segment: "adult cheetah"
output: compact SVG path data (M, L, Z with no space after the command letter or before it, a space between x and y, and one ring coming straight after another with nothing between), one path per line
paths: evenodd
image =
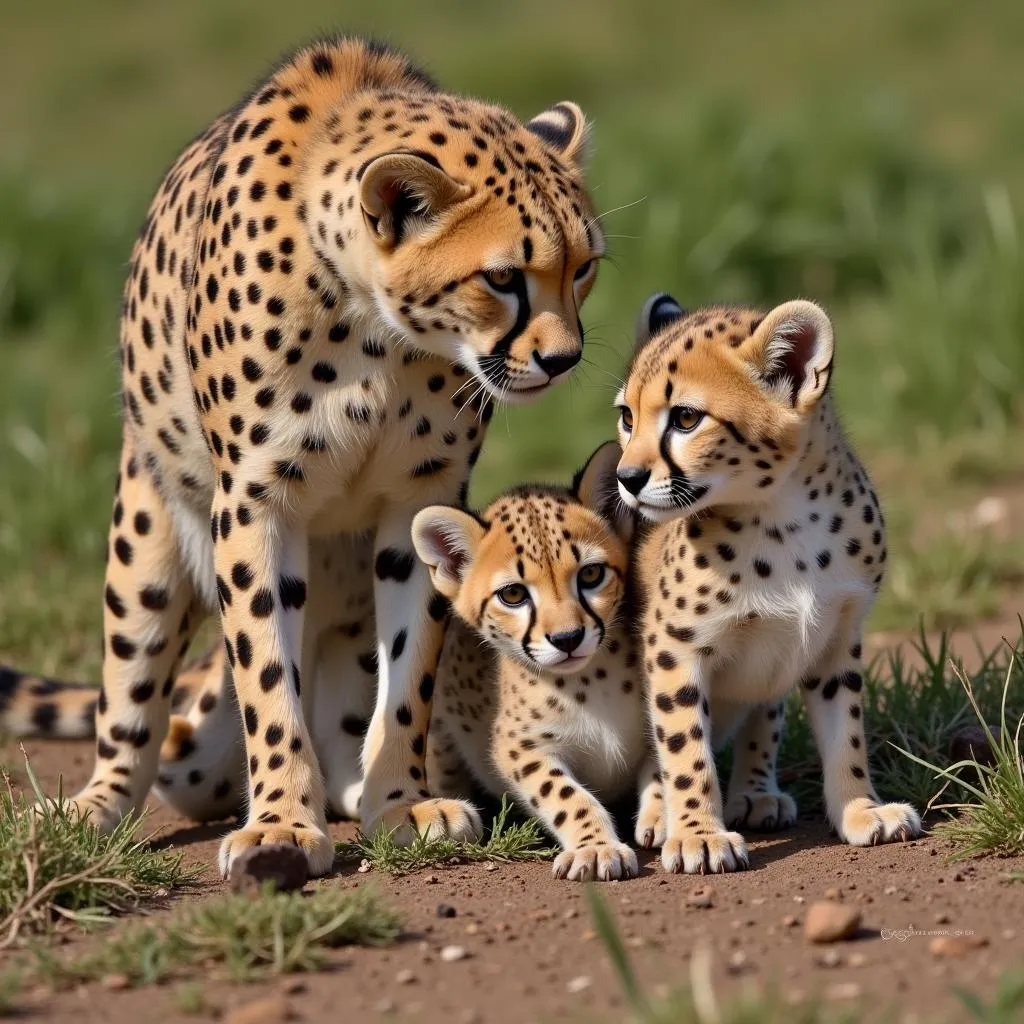
M221 870L254 845L286 841L304 849L313 875L329 870L334 852L325 825L325 790L310 729L310 691L322 638L347 620L331 585L338 568L366 562L372 583L378 642L378 695L364 746L363 826L471 837L480 833L479 815L467 802L431 799L423 777L425 740L447 611L411 550L410 523L417 509L462 500L495 398L525 401L566 375L581 357L579 310L593 284L604 241L582 179L587 127L577 106L562 102L524 125L503 109L442 92L401 54L357 38L330 38L302 47L184 150L156 194L131 257L120 334L124 431L105 586L105 645L94 773L74 802L105 830L143 802L155 778L175 672L204 613L217 607L244 727L248 772L248 819L221 845Z

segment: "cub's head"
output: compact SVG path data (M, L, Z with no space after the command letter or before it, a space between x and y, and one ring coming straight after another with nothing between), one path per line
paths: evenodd
M317 155L310 188L310 229L318 254L355 285L353 295L387 340L396 339L469 368L489 393L502 400L526 401L569 373L582 356L583 340L579 311L595 281L598 260L604 255L604 239L583 179L588 128L581 110L570 102L560 103L524 125L504 110L475 101L421 90L417 93L388 95L387 102L355 102Z
M497 498L480 517L443 505L422 510L413 521L413 542L420 559L428 566L436 589L451 600L456 614L500 651L533 669L565 675L581 670L601 645L619 609L625 586L627 555L623 538L629 531L629 522L611 518L616 505L614 473L620 449L613 441L599 448L578 476L571 490L525 486Z
M638 328L637 349L627 382L616 398L623 454L617 470L619 494L627 506L658 522L713 506L767 502L801 455L806 434L829 383L833 358L833 328L827 314L815 304L801 300L787 302L768 312L738 307L711 307L687 313L668 295L656 295L645 305Z

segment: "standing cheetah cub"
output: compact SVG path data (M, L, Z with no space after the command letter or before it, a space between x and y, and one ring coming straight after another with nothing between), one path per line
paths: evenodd
M886 557L882 513L868 477L842 432L828 387L833 365L833 329L827 314L809 301L790 301L768 312L732 307L709 308L686 314L670 296L650 299L642 316L633 365L617 401L623 454L617 470L620 498L650 521L637 551L639 584L646 601L642 625L642 645L659 764L664 781L663 866L671 872L732 871L748 863L744 840L725 825L777 823L796 814L792 802L774 785L774 758L782 723L782 699L800 683L821 757L828 817L842 838L855 846L906 840L921 833L918 813L908 804L880 802L869 779L862 714L862 627L877 594ZM724 811L712 754L711 727L717 743L733 736L747 766L732 781Z
M597 450L572 488L522 487L501 496L479 517L455 508L435 505L420 512L413 522L413 542L438 591L451 600L458 619L449 629L440 664L437 699L428 742L428 779L439 792L465 795L464 766L491 794L513 793L552 830L563 850L554 863L554 876L576 880L630 878L638 873L636 854L618 840L612 819L601 802L621 796L638 780L646 752L645 713L636 655L625 629L616 627L627 583L626 523L617 527L605 510L616 505L614 471L620 452L614 441Z

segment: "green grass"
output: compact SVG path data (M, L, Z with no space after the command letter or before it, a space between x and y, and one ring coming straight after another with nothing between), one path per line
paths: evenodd
M147 842L136 837L143 820L127 816L110 835L102 836L59 796L55 802L43 802L36 811L24 794L15 794L6 775L0 795L0 949L7 948L27 934L47 931L60 920L89 925L110 921L111 916L135 908L141 899L159 889L168 890L192 879L197 871L182 864L181 854L153 853ZM42 791L26 759L26 772L37 800L43 801Z
M893 1009L887 1009L885 996L880 1007L877 996L848 1008L837 1008L813 997L798 1004L786 999L778 988L749 988L733 999L724 1000L712 985L710 953L706 949L695 952L689 966L689 986L678 988L666 997L657 998L644 991L640 984L612 913L597 887L593 884L586 886L586 897L595 928L624 994L631 1024L768 1024L856 1024L863 1021L896 1019ZM1005 974L999 978L994 996L989 1000L968 989L955 988L951 991L961 1008L956 1013L933 1019L948 1022L969 1020L983 1024L1013 1024L1024 1019L1024 977Z
M359 834L353 843L339 844L337 853L344 859L369 861L370 867L393 874L401 874L431 867L444 866L453 862L480 861L503 862L542 861L552 859L558 850L548 846L540 824L535 818L520 823L507 821L513 808L506 795L497 816L492 820L490 833L484 842L473 843L459 842L449 837L431 838L421 834L408 846L398 846L390 834L381 829L371 837Z
M954 799L935 806L952 814L949 820L939 823L935 831L951 840L955 848L955 856L961 859L979 855L1024 856L1024 749L1021 745L1024 717L1007 708L1011 692L1019 699L1019 680L1014 680L1015 670L1024 666L1024 660L1019 648L1006 672L1002 701L998 717L999 733L997 738L991 727L993 717L982 711L971 680L960 669L957 673L977 720L983 728L993 755L992 764L979 764L973 759L962 760L953 764L933 763L908 751L903 751L913 764L930 772L934 778L945 781L954 795ZM1012 681L1017 684L1016 691L1011 691Z
M951 0L730 2L626 5L604 0L479 9L454 0L428 5L350 0L343 14L346 29L380 33L409 48L451 87L500 99L523 116L567 95L579 99L594 120L596 149L591 177L613 254L585 311L589 360L570 384L530 408L503 410L495 419L473 485L476 500L523 478L564 479L614 429L609 403L629 349L635 312L650 291L669 287L687 305L730 299L770 303L805 294L826 303L835 318L839 350L836 383L845 422L877 473L891 525L892 587L883 594L876 622L887 627L957 623L993 612L1019 582L1023 558L994 541L985 548L916 542L921 508L969 503L988 486L1017 479L1024 465L1020 383L1024 370L1020 207L1024 199L1024 104L1013 73L1024 23L1019 3L994 0L980 16ZM288 46L340 20L331 0L299 0L285 9L273 0L182 0L164 10L56 0L11 10L0 45L0 114L5 132L0 174L0 516L0 654L44 671L98 678L102 567L119 437L115 354L116 314L131 241L152 189L182 143L231 102ZM829 24L808 46L808 25Z
M316 889L311 894L274 892L268 884L258 898L231 894L178 910L160 923L131 925L85 954L64 959L41 945L34 949L34 959L27 969L29 976L58 988L111 975L124 975L132 986L155 984L178 978L190 978L201 967L204 976L241 982L259 980L282 974L314 971L323 967L329 949L355 944L381 946L394 941L400 929L398 916L385 906L370 886L348 891L332 885Z

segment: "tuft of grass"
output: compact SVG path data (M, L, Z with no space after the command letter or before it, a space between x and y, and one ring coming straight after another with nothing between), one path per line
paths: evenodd
M143 819L137 816L126 817L111 834L103 836L59 795L55 802L46 799L26 757L25 771L39 804L32 806L24 794L15 794L8 777L4 775L4 791L0 793L0 950L13 944L22 932L44 932L60 919L93 925L136 906L140 899L160 888L168 889L194 878L199 869L183 866L181 854L153 853L147 841L135 838Z
M257 899L235 893L183 909L157 924L134 925L81 957L64 960L42 947L36 948L32 975L56 987L95 980L111 974L124 975L133 986L158 983L176 978L187 978L201 965L204 975L239 982L263 979L280 974L315 971L324 965L327 950L350 944L381 946L392 942L400 932L399 919L369 886L347 891L336 886L319 888L311 894L275 892L268 883Z
M192 1016L211 1014L211 1008L206 995L206 991L203 985L197 982L185 982L176 989L174 995L174 1001L179 1011L185 1015Z
M999 721L1005 700L1014 699L1017 705L1006 704L1005 710L1014 720L1024 712L1024 667L1018 654L1004 646L984 657L969 678L969 694L960 683L963 667L951 664L949 635L945 633L931 642L922 631L915 645L916 656L909 661L899 649L875 660L865 671L864 705L866 729L874 784L884 798L910 801L920 808L931 805L940 788L933 765L946 763L951 735L978 714L989 722ZM795 693L789 705L779 761L779 782L794 795L803 813L821 812L820 761L801 696Z
M980 1024L1018 1024L1024 1017L1024 976L1004 976L999 979L992 1002L985 1001L973 991L959 988L953 990L970 1015L969 1019Z
M365 859L375 868L393 874L399 874L447 864L455 858L461 861L478 861L512 862L551 860L558 851L546 844L539 822L533 818L521 823L507 821L513 807L506 795L484 843L457 842L449 837L433 838L421 834L408 846L400 846L394 841L393 834L380 829L370 838L360 832L353 843L339 844L337 852L343 858L352 860Z
M1014 666L1012 662L1007 669L1000 710L998 739L992 731L989 718L979 705L971 679L958 666L955 671L978 721L983 728L993 755L992 764L981 764L973 759L965 759L948 766L929 762L910 751L900 749L907 758L946 783L965 793L964 799L940 804L931 802L936 809L949 812L953 817L937 825L935 832L950 839L956 848L953 857L960 859L986 854L1017 856L1024 854L1024 765L1020 740L1024 722L1024 715L1017 718L1015 725L1008 715L1007 706ZM1016 650L1012 661L1024 664L1020 650Z

